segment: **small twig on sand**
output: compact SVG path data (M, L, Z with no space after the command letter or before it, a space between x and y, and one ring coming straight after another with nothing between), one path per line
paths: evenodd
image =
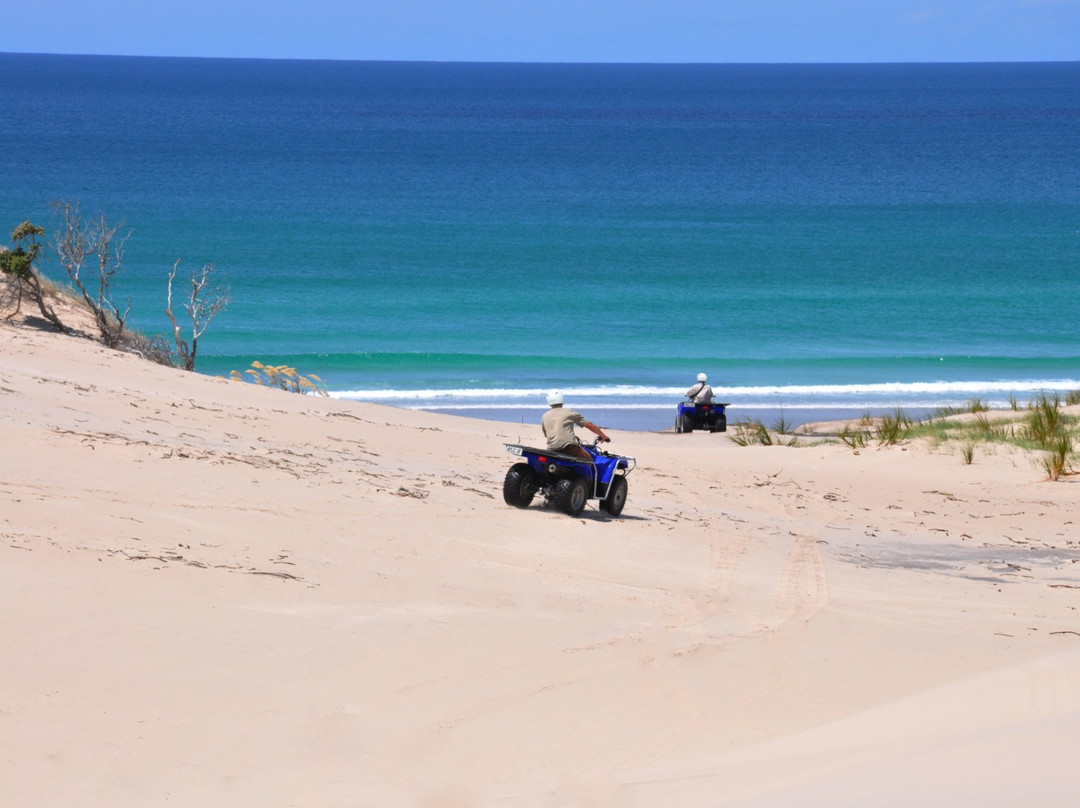
M755 480L754 485L758 487L762 487L768 485L773 484L773 481L783 473L783 469L781 469L773 474L766 475L767 479L759 482ZM778 484L783 485L794 485L801 490L801 488L794 480L790 480Z
M271 576L291 580L302 581L302 579L297 576L282 572L254 570L245 570L246 574Z

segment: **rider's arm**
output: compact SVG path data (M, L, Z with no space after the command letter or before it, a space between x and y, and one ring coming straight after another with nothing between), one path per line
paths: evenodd
M601 441L610 442L611 439L604 433L600 427L599 427L590 421L584 424L585 428L591 431L599 437Z

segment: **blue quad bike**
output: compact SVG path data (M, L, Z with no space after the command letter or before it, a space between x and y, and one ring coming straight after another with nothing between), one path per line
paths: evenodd
M626 475L636 467L636 458L611 454L597 448L598 441L590 445L582 444L592 458L589 462L576 456L514 444L505 444L507 452L521 459L509 469L504 479L503 494L506 503L517 508L527 508L539 492L544 498L546 503L571 516L579 516L589 499L599 500L599 509L612 517L619 517L625 505L628 488Z
M727 428L726 407L730 404L726 403L696 404L692 401L686 401L678 403L675 423L675 433L687 433L698 429L713 432L725 432Z

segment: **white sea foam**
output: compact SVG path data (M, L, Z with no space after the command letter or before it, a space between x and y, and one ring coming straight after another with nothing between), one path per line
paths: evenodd
M832 407L842 402L847 406L880 406L882 398L891 398L915 406L933 407L949 400L988 396L1033 395L1043 391L1063 391L1080 389L1080 379L1037 379L1033 380L1006 380L899 382L859 384L787 385L714 387L718 400L737 401L743 406L776 406L778 401L798 402L799 407ZM475 388L441 389L429 388L413 390L391 389L364 389L330 392L333 398L401 404L419 403L444 408L504 407L511 403L516 407L532 405L543 408L547 389L531 388ZM631 408L656 405L658 399L680 399L684 391L684 387L627 386L566 387L563 391L568 399L602 401L605 406Z

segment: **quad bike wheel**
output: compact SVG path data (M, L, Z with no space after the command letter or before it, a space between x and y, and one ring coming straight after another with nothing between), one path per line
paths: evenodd
M552 497L552 501L556 508L571 516L578 516L583 511L587 497L586 482L579 476L574 476L561 479L556 483Z
M688 433L694 431L694 425L692 420L687 416L683 414L679 414L676 419L676 433Z
M600 502L600 509L613 517L618 517L622 512L626 502L628 490L628 483L624 476L619 475L614 477L610 484L610 490L606 498Z
M509 505L520 508L528 507L538 490L537 476L534 470L526 463L519 463L512 466L508 471L504 480L503 491L504 501Z

